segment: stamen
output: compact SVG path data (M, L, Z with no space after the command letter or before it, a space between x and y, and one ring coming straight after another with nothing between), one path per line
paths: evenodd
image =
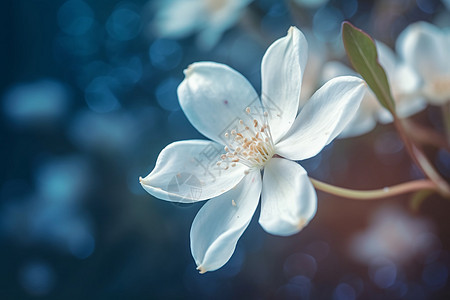
M224 134L227 139L227 144L224 148L225 154L221 155L221 160L216 164L226 171L230 167L236 167L238 163L246 166L249 168L243 173L248 174L252 168L263 168L269 159L270 160L275 153L273 142L267 120L268 113L263 111L263 119L252 119L253 126L250 127L245 124L244 120L240 119L238 120L239 124L233 129ZM251 113L250 106L245 109L247 114Z

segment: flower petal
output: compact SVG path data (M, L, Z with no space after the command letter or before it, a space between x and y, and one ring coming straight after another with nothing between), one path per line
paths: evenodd
M395 98L397 94L401 96L408 95L418 93L422 83L419 75L409 66L403 63L399 63L396 68L391 85L392 85L392 90ZM397 104L403 100L401 99L395 99L397 102Z
M259 221L264 230L271 234L285 236L291 235L300 231L314 217L317 207L317 196L313 186L307 175L305 169L296 163L285 159L277 158L272 158L266 166L264 171L262 192L261 213Z
M370 132L376 125L376 121L377 111L382 110L381 106L370 89L367 89L358 111L339 136L339 138L346 138L358 136ZM324 64L322 75L323 81L329 80L338 76L359 76L357 73L342 63L337 61L331 61Z
M400 35L397 40L396 47L399 54L405 61L409 65L419 72L423 79L433 78L449 71L450 66L450 62L448 59L448 48L445 41L443 31L431 24L424 22L418 22L408 26Z
M146 177L140 179L142 187L148 192L154 196L161 199L170 201L188 203L207 199L215 197L229 190L238 184L244 176L244 172L248 168L240 164L226 170L221 166L216 165L224 151L221 145L211 141L203 140L186 140L172 143L162 150L157 160L156 165L152 172Z
M253 88L250 84L241 74L227 66L222 64L210 62L200 62L190 65L185 71L186 77L178 88L178 95L180 104L187 117L194 127L201 133L207 137L219 143L225 144L225 132L229 131L237 126L240 120L251 123L254 117L246 112L246 108L250 107L253 113L262 115L261 103L258 96Z
M323 84L324 83L336 77L341 76L356 76L360 77L359 74L344 64L338 61L329 61L323 65L321 80Z
M199 1L173 0L165 1L157 1L154 8L157 13L156 14L153 22L153 26L156 32L160 36L170 38L179 38L184 37L190 34L205 22L201 12L204 12L203 4Z
M282 138L292 125L297 114L298 106L300 97L302 78L306 65L308 53L308 44L302 32L295 27L291 27L288 32L287 36L279 39L270 46L263 57L261 73L262 79L262 102L264 107L269 114L268 119L272 135L275 143Z
M312 97L306 104L297 117L292 127L283 139L276 146L275 153L292 160L300 160L312 157L317 154L338 135L353 118L367 89L363 80L352 76L341 76L333 79L324 84Z
M196 1L202 3L206 6L206 10L204 16L208 23L203 25L198 35L197 41L200 47L205 50L210 50L216 45L223 33L241 18L245 8L252 0L229 0L225 1Z
M359 136L367 133L374 129L377 123L377 116L376 112L371 106L370 102L373 97L368 90L357 112L354 116L352 120L347 124L345 128L337 138L347 138ZM381 106L378 110L382 110Z
M224 265L231 257L235 249L238 240L249 224L258 204L261 191L261 176L259 170L255 170L246 176L237 187L215 198L210 200L200 209L193 222L190 235L191 241L191 251L200 273L216 270Z
M390 83L392 81L392 77L396 70L397 64L397 58L393 50L382 42L376 41L376 45L379 63L384 69L386 73L387 77Z

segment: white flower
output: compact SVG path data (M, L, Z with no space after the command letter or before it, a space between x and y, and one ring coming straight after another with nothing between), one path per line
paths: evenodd
M401 118L405 118L417 113L426 107L425 101L420 94L420 79L415 71L400 60L389 47L382 43L377 41L376 43L379 62L385 70L391 88L391 92L396 104L396 113ZM358 136L370 132L376 125L378 121L382 123L391 123L393 119L389 111L380 105L372 91L368 88L366 93L355 117L347 126L339 137L344 138ZM322 76L324 80L344 75L357 75L357 73L338 61L331 61L324 65Z
M321 73L324 65L326 61L327 53L327 47L326 43L316 37L314 33L310 31L303 31L304 34L308 41L308 46L309 50L308 61L304 73L302 81L302 87L299 104L301 108L309 99L321 84ZM331 79L332 77L328 78Z
M450 0L443 0L443 2L447 8L449 11L450 9Z
M423 81L422 92L429 102L436 105L442 105L450 101L450 61L449 56L450 50L450 30L442 30L429 23L422 22L418 22L408 26L401 34L397 41L396 47L398 52L403 58L407 64L417 71Z
M236 23L241 16L244 9L252 0L162 0L158 2L157 10L153 24L156 31L159 36L169 38L182 38L198 31L197 41L199 46L205 49L210 49L218 42L224 31Z
M198 212L191 229L191 246L192 254L201 273L218 269L228 261L234 251L237 242L249 223L257 207L261 195L261 210L259 222L268 233L285 236L299 232L316 214L317 196L305 170L292 160L302 160L315 156L341 132L356 111L363 96L365 88L364 82L356 77L349 76L332 79L314 94L297 116L298 105L302 78L307 59L307 41L297 28L291 27L286 37L277 40L269 48L262 59L262 98L261 102L252 86L241 74L225 65L211 62L193 63L185 72L186 77L177 89L181 107L189 120L196 129L211 140L189 140L172 143L162 150L153 171L141 181L142 186L153 196L169 201L188 202L210 199Z
M432 239L433 235L432 225L428 220L407 214L402 208L394 206L385 206L378 209L370 218L368 227L353 238L350 244L350 249L354 258L364 263L368 264L375 259L382 257L391 260L396 263L403 263L413 258L421 253L429 253L432 249Z
M328 2L330 0L294 0L298 5L310 8L318 8L322 6Z

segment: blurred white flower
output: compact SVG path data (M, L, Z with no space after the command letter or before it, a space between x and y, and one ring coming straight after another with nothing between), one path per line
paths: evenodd
M424 22L418 22L408 26L400 35L397 41L396 47L398 52L405 62L419 74L422 81L423 81L422 92L429 102L436 105L442 105L450 101L450 61L449 57L450 41L450 29L440 29L431 24Z
M311 96L317 89L320 85L321 81L322 69L326 61L327 53L327 45L321 40L316 37L313 32L309 31L303 31L308 41L309 48L309 52L307 64L304 73L302 83L302 89L300 97L300 107L302 107ZM330 77L330 79L334 77Z
M450 9L450 0L443 0L443 2L447 8L449 11Z
M381 208L373 215L368 227L366 230L356 235L351 242L350 249L354 258L364 263L368 264L375 259L380 258L388 259L396 264L406 262L417 255L423 254L439 245L439 241L433 233L432 224L425 219L409 215L405 211L398 207L392 206L386 206Z
M317 8L325 4L330 0L294 0L294 2L301 6L311 8Z
M218 269L226 263L233 253L238 240L248 225L258 205L260 194L262 199L259 222L266 231L272 234L286 236L299 232L316 214L317 196L305 170L294 161L306 159L316 155L341 132L356 111L363 96L365 87L361 79L349 76L336 78L328 82L314 94L297 116L303 71L307 60L308 46L304 35L296 27L291 27L287 35L274 42L267 50L262 61L262 101L247 80L240 74L226 65L210 62L201 62L191 65L185 72L186 77L177 89L181 107L189 120L198 131L213 141L191 140L176 142L169 145L160 153L153 171L146 178L139 178L144 189L154 196L166 200L185 203L211 199L201 208L192 224L191 233L191 246L192 254L201 273Z
M245 8L252 0L160 0L156 6L156 14L154 19L153 26L156 32L160 37L171 38L180 38L185 37L195 32L198 32L197 41L200 48L209 49L216 45L225 30L229 28L237 22L241 16Z
M425 101L420 94L420 79L414 70L398 59L391 49L383 43L376 41L379 62L385 70L391 89L392 94L396 103L396 112L400 118L406 118L422 110L426 107ZM359 109L353 120L351 121L339 137L343 138L361 135L370 132L376 125L378 120L382 123L388 123L394 121L388 110L382 107L371 90L368 88L366 93ZM327 80L334 77L342 75L357 75L357 73L338 61L332 61L325 64L323 70L323 79Z

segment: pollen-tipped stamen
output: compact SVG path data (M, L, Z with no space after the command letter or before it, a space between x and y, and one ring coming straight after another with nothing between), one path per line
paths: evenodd
M274 154L274 147L269 125L267 119L268 113L264 111L263 118L263 122L253 119L252 122L252 126L247 126L244 120L239 120L237 128L225 133L225 136L228 140L227 144L224 148L226 154L221 156L222 161L219 165L224 165L221 163L227 162L226 169L230 166L235 167L237 163L241 163L251 168L262 168ZM250 115L251 110L248 106L246 109L247 114Z

